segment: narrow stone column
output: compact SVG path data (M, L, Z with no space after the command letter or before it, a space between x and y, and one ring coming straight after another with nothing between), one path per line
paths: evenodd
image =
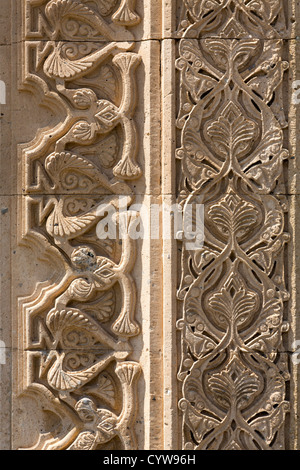
M181 2L176 33L176 66L178 77L176 92L179 102L176 125L178 130L176 157L179 165L176 187L178 202L186 212L191 205L202 205L204 210L204 241L183 237L178 295L182 316L176 324L181 333L179 380L179 400L182 448L189 450L228 450L232 449L253 450L283 449L291 447L289 414L293 400L289 393L291 374L287 335L293 319L289 306L291 282L288 276L289 263L287 245L291 239L289 223L291 201L288 192L288 164L293 155L289 140L289 47L292 38L293 2L278 1L272 2L215 1L209 2Z

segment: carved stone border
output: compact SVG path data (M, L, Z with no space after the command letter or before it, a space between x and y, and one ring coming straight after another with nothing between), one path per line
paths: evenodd
M187 2L183 4L178 33L180 37L176 66L180 73L180 105L177 122L181 135L176 155L180 161L179 202L184 208L193 202L204 204L205 243L202 249L190 251L183 240L181 268L182 272L178 297L183 303L183 317L177 322L181 334L181 362L178 378L182 384L179 406L182 414L182 444L184 449L285 449L284 420L290 408L285 382L289 381L288 358L282 343L282 335L289 330L285 306L288 299L284 261L286 244L291 237L286 232L287 190L283 166L290 153L284 148L284 137L287 126L283 103L282 84L289 66L283 58L283 39L286 35L286 12L281 1L256 3L230 2Z
M126 199L128 208L134 199L134 193L127 182L140 178L142 171L136 159L138 148L138 134L133 117L137 100L136 71L142 58L134 52L134 36L128 29L141 21L131 0L91 6L81 1L61 0L37 1L27 0L25 4L25 30L23 87L42 95L42 100L56 115L58 108L63 117L57 125L38 131L34 140L21 148L23 191L22 218L24 222L22 244L32 248L57 266L58 275L46 282L38 282L32 296L19 300L19 314L22 320L19 370L25 370L19 377L20 395L30 396L42 403L44 408L59 418L61 424L47 433L41 433L33 448L37 450L82 450L105 449L106 444L130 450L137 447L133 423L137 412L137 383L141 370L139 363L128 360L132 349L129 339L140 334L140 327L135 319L136 289L131 273L136 259L136 243L129 235L130 227L138 215L134 212L122 213L124 220L118 220L126 232L118 239L108 240L99 236L98 225L106 211L119 209L120 198Z

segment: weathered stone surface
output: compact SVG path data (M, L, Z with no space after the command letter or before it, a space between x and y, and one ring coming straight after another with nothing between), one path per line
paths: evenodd
M283 2L187 2L182 6L178 33L181 38L178 47L176 66L180 73L179 86L180 105L177 120L181 138L176 153L181 166L177 189L179 200L183 206L198 199L204 206L205 241L201 250L189 249L189 240L183 241L180 282L178 297L182 304L182 318L176 323L181 333L180 365L178 377L182 384L179 406L182 413L182 444L187 450L228 449L284 449L286 445L285 424L290 405L286 382L290 381L289 367L282 341L290 326L286 305L290 298L285 274L286 244L291 240L286 221L289 210L284 166L290 155L285 143L288 136L283 84L287 82L289 65L285 54L287 45L283 38L289 37L292 11L286 8Z
M201 449L298 449L298 345L299 335L298 302L299 257L297 239L299 221L298 132L300 93L298 43L300 16L298 2L227 0L17 0L1 0L0 85L1 166L0 181L1 288L0 309L1 449L67 450ZM184 226L192 204L203 207L204 241L189 236L193 228ZM173 217L154 214L156 208L181 207L184 221L179 231L173 227ZM103 219L115 210L116 228L124 231L106 239ZM153 235L143 239L131 235L138 230L142 214Z

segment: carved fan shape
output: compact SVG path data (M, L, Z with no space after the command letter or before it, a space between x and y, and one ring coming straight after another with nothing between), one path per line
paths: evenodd
M48 3L45 10L48 19L53 28L58 30L66 21L70 20L70 26L66 24L65 31L73 36L80 31L84 33L83 35L87 35L88 32L93 32L87 29L87 25L94 30L93 33L95 34L99 33L99 21L95 11L94 11L80 1L74 0L55 0ZM114 0L110 0L111 4Z
M115 310L115 296L113 291L109 291L103 295L98 301L85 307L84 310L90 314L99 321L102 322L108 321L112 316Z
M94 332L98 330L89 320L89 319L78 310L74 309L58 310L54 309L49 312L47 316L47 325L50 330L54 336L58 333L62 333L65 328L69 328L77 329L75 328L90 330L88 331Z
M56 363L49 371L47 377L48 382L51 387L57 390L64 391L68 391L75 390L79 388L91 379L97 372L97 366L92 366L91 368L80 371L73 372L69 371L64 371L62 367L62 363L64 356L63 354L60 359Z
M50 215L47 220L46 227L47 231L51 236L56 237L65 237L69 238L70 236L75 235L91 225L95 221L97 217L95 214L84 214L86 215L68 217L64 216L61 210L56 206L53 211Z
M55 184L55 188L64 190L77 189L87 189L92 188L95 184L95 180L98 180L100 172L96 166L83 157L67 152L63 152L59 153L54 153L48 156L45 161L45 167Z
M140 22L140 18L137 14L133 9L133 4L135 0L121 0L121 3L119 8L112 17L112 20L117 23L126 26L133 26L139 23Z
M69 290L73 300L82 301L89 298L90 295L93 290L93 283L83 278L78 278L73 281L70 285ZM73 255L73 259L74 261L74 257Z
M122 384L127 386L131 386L133 382L137 377L140 374L141 368L139 364L134 362L129 362L129 361L118 365L115 370L116 373L120 380Z
M95 337L97 336L97 326L90 321L83 313L76 309L57 310L53 309L47 316L47 325L56 340L59 341L61 347L71 349L69 348L86 347L93 347L96 341Z
M47 58L44 64L44 71L46 75L52 78L56 78L69 79L87 70L93 66L94 62L90 56L84 57L80 59L72 61L62 56L61 50L59 46L55 46L53 53Z
M90 394L97 397L102 400L103 400L108 404L114 408L116 403L115 397L116 399L116 389L114 384L110 376L106 372L98 376L97 382L93 385L86 385L84 388L84 394Z
M99 378L98 383L98 391L99 395L108 397L106 398L111 401L115 396L115 388L113 384L111 379L105 375L101 374Z

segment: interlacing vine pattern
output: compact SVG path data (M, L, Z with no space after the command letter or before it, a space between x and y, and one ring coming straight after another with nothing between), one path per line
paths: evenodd
M180 131L180 144L176 155L180 165L179 199L182 206L196 202L204 203L205 242L201 249L190 251L183 239L181 264L182 272L178 295L184 313L177 326L181 332L180 399L179 405L182 419L182 445L184 449L245 450L285 449L285 422L289 407L286 384L289 379L287 358L282 345L283 334L290 328L284 314L289 296L285 283L284 251L290 235L285 231L287 206L283 169L289 154L283 142L287 126L283 103L283 83L289 65L284 59L284 40L288 20L282 0L183 0L178 34L180 38L176 66L179 72L180 105L177 126Z
M19 358L19 369L24 371L22 395L35 398L58 424L41 432L33 450L50 450L135 449L137 445L134 430L134 421L137 409L136 394L140 365L128 359L132 349L130 338L139 334L140 328L135 319L136 292L131 272L135 262L135 241L129 237L130 226L136 220L137 212L122 210L122 239L112 240L98 237L97 224L113 204L117 210L120 195L126 198L125 210L135 199L130 182L140 177L142 171L137 161L138 137L133 117L137 98L136 72L142 58L132 51L135 45L131 27L140 22L133 0L25 0L24 5L25 40L24 45L24 88L40 96L42 104L52 111L57 122L37 131L36 138L22 149L23 205L25 223L22 242L53 266L53 278L38 283L31 297L19 301L25 354Z

